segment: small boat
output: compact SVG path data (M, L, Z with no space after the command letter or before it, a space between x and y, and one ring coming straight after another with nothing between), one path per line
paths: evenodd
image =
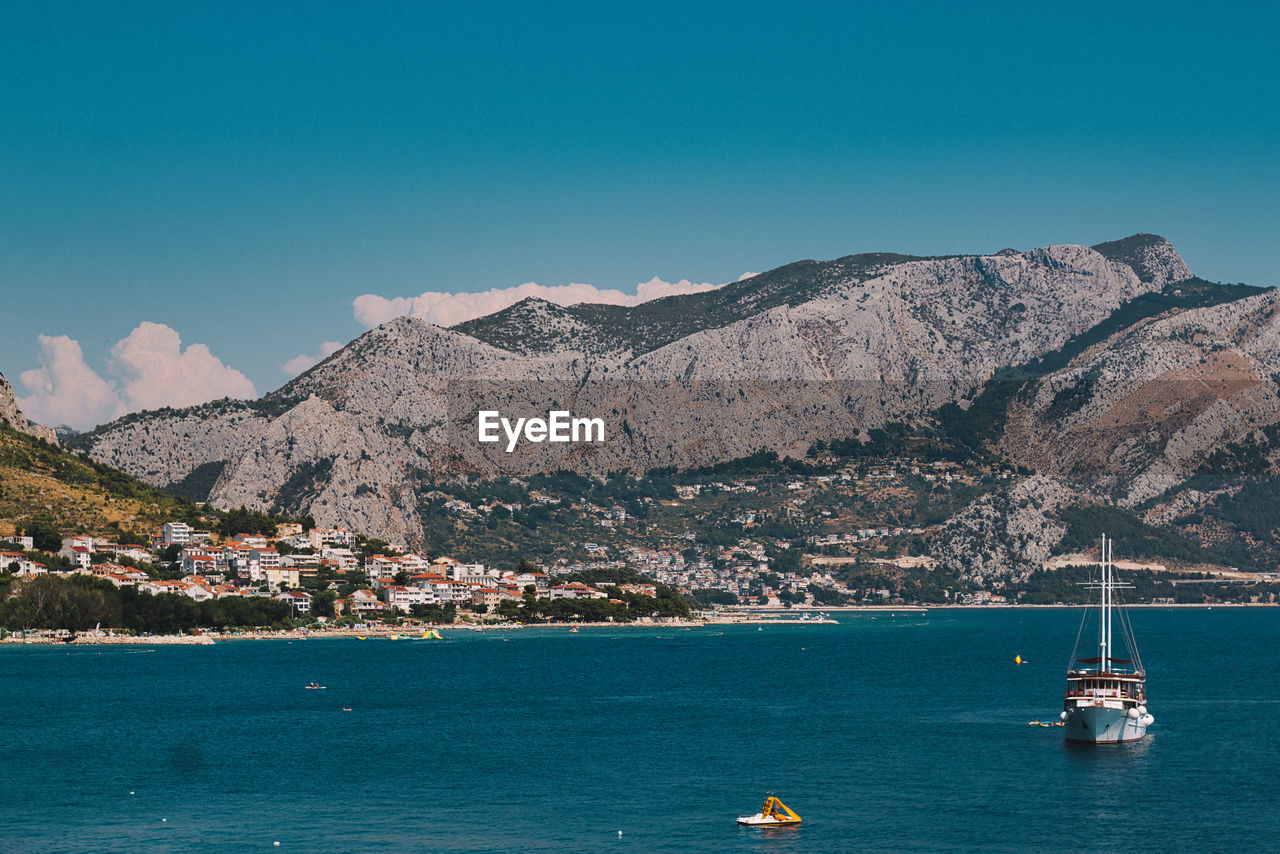
M577 633L581 630L576 626L573 626L570 630L570 633Z
M1081 657L1082 643L1087 647L1092 641L1086 638L1086 625L1094 608L1086 608L1068 670L1063 710L1060 714L1065 740L1078 743L1109 744L1137 741L1145 737L1148 728L1156 719L1148 712L1144 670L1129 621L1119 601L1118 591L1130 587L1116 582L1112 560L1112 541L1103 535L1101 543L1099 580L1088 582L1087 587L1101 591L1098 619L1097 655ZM1127 657L1113 657L1118 645L1127 651ZM1120 631L1120 639L1113 636L1113 615Z
M737 824L745 826L762 827L792 826L801 824L802 818L780 801L777 797L770 795L764 801L759 813L749 816L741 816L736 819Z
M305 690L326 690L327 686L321 685L315 682L313 682L305 686Z

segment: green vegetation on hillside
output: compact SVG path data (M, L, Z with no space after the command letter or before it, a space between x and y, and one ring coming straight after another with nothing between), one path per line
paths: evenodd
M198 529L216 530L228 535L243 532L274 533L279 522L299 521L296 517L259 513L242 509L222 511L157 488L89 457L0 426L0 539L21 532L37 538L37 548L48 553L58 550L62 538L75 534L88 534L115 542L145 544L147 535L156 531L166 521L182 521Z
M217 480L221 475L228 461L220 460L202 464L196 467L184 479L171 483L165 487L165 491L192 502L203 502L208 498Z
M1085 551L1097 546L1099 536L1104 532L1116 542L1117 557L1125 559L1161 558L1190 563L1225 563L1222 555L1202 547L1181 532L1171 529L1154 527L1143 522L1132 512L1116 507L1101 505L1075 505L1061 509L1057 515L1067 526L1067 532L1059 546L1064 552Z
M74 533L87 533L117 539L131 532L153 530L166 520L199 519L200 511L191 503L94 460L8 428L0 427L0 535L25 530L49 529L62 537Z

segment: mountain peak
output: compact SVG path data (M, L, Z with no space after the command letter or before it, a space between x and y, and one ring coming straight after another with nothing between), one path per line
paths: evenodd
M1132 268L1141 281L1162 286L1193 278L1192 273L1171 243L1165 238L1156 234L1138 233L1118 240L1101 243L1090 247L1111 261L1124 264Z
M557 350L577 350L602 353L617 349L600 330L582 320L577 311L535 296L530 296L492 314L455 325L451 329L506 350L526 355Z

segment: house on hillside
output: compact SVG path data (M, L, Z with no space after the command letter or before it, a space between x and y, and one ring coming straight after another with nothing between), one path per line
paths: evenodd
M373 591L366 589L360 589L352 593L348 600L352 613L358 616L380 612L386 606Z
M297 590L290 590L279 594L274 597L276 599L290 605L293 613L298 615L310 613L312 599L311 595L303 591Z
M0 552L0 570L7 571L12 571L15 575L25 577L47 574L47 567L43 564L34 561L19 552Z
M580 582L572 582L565 584L553 586L548 590L550 600L566 599L607 598L607 594Z

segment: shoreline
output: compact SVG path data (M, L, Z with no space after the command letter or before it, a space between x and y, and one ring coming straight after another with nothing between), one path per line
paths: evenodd
M69 641L61 637L47 636L25 637L5 637L0 644L16 646L59 646L122 645L160 645L207 646L215 643L214 637L209 635L155 635L145 636L101 634L97 635L78 635Z
M340 639L344 638L421 640L422 631L456 632L519 631L534 629L649 629L654 630L708 628L732 625L839 625L839 620L791 616L819 611L824 613L925 615L932 610L1078 609L1096 607L1091 604L939 605L924 606L836 606L817 609L779 609L729 613L703 620L674 620L669 622L621 623L602 622L518 624L514 623L484 624L466 623L420 626L408 630L391 628L364 629L340 628L262 630L230 633L214 632L186 635L133 635L98 633L79 634L69 641L64 637L49 635L18 637L12 634L0 640L0 646L169 645L206 646L224 642L270 640ZM1138 603L1125 608L1215 609L1277 608L1280 603Z

